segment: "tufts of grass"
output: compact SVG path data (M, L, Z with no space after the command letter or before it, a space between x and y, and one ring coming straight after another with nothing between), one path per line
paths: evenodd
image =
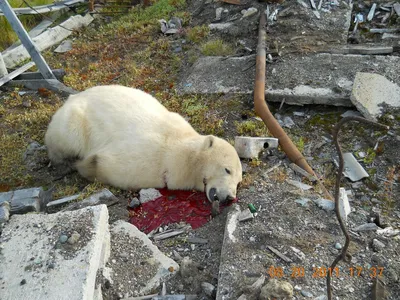
M196 26L192 28L190 28L187 32L187 39L192 42L195 43L199 43L205 39L209 34L210 30L209 30L208 26L204 25L200 26Z
M203 55L210 56L225 56L234 54L234 50L233 47L227 44L221 40L219 39L215 39L217 40L213 40L203 43L201 47L201 51Z
M269 135L268 130L263 122L261 122L257 120L247 120L249 121L240 122L236 121L235 123L236 129L238 134L244 136L251 136L255 137L260 136L267 136Z

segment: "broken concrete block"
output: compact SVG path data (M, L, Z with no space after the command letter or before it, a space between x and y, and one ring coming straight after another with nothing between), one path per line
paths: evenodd
M139 199L141 203L145 203L156 199L162 196L162 195L158 190L153 188L148 188L150 189L141 189L139 193Z
M382 105L386 105L397 108L400 108L400 86L390 81L383 76L378 74L358 72L355 77L351 97L352 102L363 115L367 119L375 121L383 114Z
M131 286L137 295L144 295L149 293L160 286L160 281L164 281L174 275L179 271L179 265L173 260L163 254L151 241L144 233L140 231L133 225L121 220L114 223L111 227L111 252L112 254L110 266L113 270L118 270L118 272L112 273L111 276L115 282L123 282L124 278L130 278L132 283L123 286L120 292L123 294L134 292L129 290ZM129 265L135 266L136 272L141 276L132 276L132 269L126 268L126 264L125 260L120 258L124 255L129 255Z
M278 139L269 137L249 137L235 136L235 148L240 158L253 158L257 157L262 150L266 149L277 148L278 146Z
M347 221L347 217L351 210L349 202L346 191L344 188L340 188L339 199L339 211L342 218L346 223Z
M374 223L365 223L367 224L363 224L359 226L357 226L356 228L352 229L357 232L364 231L375 231L380 228Z
M38 212L51 200L52 196L52 190L45 191L40 187L38 188L31 188L18 190L2 193L0 193L0 203L7 201L10 205L10 214L22 214L30 212Z
M343 156L344 164L344 168L343 175L348 178L352 181L355 182L360 180L366 177L369 177L369 175L364 169L358 162L352 153L344 153Z
M2 290L1 299L56 299L60 300L83 299L94 299L97 272L105 263L109 256L110 244L108 225L108 212L105 205L100 205L71 212L67 212L45 215L41 214L19 215L12 216L4 228L1 236L2 250L2 261L0 265L1 285L8 288ZM77 231L81 236L79 242L73 245L59 242L59 237L65 233Z
M10 206L9 202L5 201L1 203L0 204L0 224L3 223L7 222L9 220L10 212Z

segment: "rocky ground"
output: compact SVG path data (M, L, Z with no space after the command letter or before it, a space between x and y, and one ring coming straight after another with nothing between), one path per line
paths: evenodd
M316 204L323 196L318 186L292 170L283 152L274 149L265 151L256 159L244 160L244 179L238 193L238 203L224 211L204 226L195 230L187 229L183 234L154 243L160 250L180 264L180 273L166 282L167 294L196 294L198 299L236 299L244 293L248 299L266 299L275 278L279 280L277 289L283 290L281 297L293 290L293 299L325 299L327 269L345 244L345 239L332 208ZM252 95L229 93L221 95L182 95L175 93L174 87L183 80L199 57L208 55L239 56L254 54L256 49L259 12L267 8L267 2L242 0L240 5L209 1L189 1L186 6L179 1L169 1L179 9L154 5L147 13L132 12L132 19L112 16L98 19L88 29L75 34L73 51L60 56L47 52L45 56L52 66L66 68L66 84L79 90L98 84L116 83L138 87L153 93L170 109L185 115L198 131L220 135L231 141L236 135L261 136L269 135L262 122L253 112ZM333 299L400 299L399 233L394 230L400 227L400 175L399 160L400 134L399 111L388 110L379 121L390 126L390 130L381 132L357 123L348 124L341 131L339 140L345 152L351 152L370 176L355 182L343 177L341 183L347 193L351 208L346 225L349 231L351 262L340 262L333 274ZM279 9L276 21L272 18L267 29L269 61L266 68L294 56L299 60L317 52L332 51L351 44L393 46L392 56L398 56L399 39L366 32L370 28L399 29L399 17L395 12L386 17L392 6L384 1L377 2L379 14L372 21L358 24L355 32L353 19L361 11L366 19L371 2L322 1L317 14L307 1L271 1L269 12ZM103 185L87 183L76 174L63 175L63 170L49 169L46 153L41 146L49 117L62 102L63 96L46 91L33 94L21 94L19 89L3 88L0 95L1 137L1 191L32 186L55 187L55 199L82 192L82 198L100 189ZM337 153L333 144L332 129L345 112L357 113L354 107L343 107L310 105L298 106L281 103L269 103L271 110L329 190L333 194L337 168ZM128 218L126 207L137 193L110 189L121 201L109 206L110 222ZM160 33L159 19L177 16L183 20L183 29L176 34L165 36ZM242 222L233 221L236 227L231 230L226 220L236 219L239 211L246 211L251 203L257 210L252 219ZM379 286L384 286L384 295L373 298L373 284L379 273ZM248 288L263 275L267 278L262 293L256 288ZM131 265L127 261L125 269L119 270L122 280L127 280ZM117 287L111 287L104 297L118 297ZM294 187L290 180L311 185L309 189ZM177 224L164 225L163 230L178 228ZM107 42L102 52L97 48ZM303 72L314 72L312 66ZM228 27L216 28L230 22ZM245 8L248 16L242 16Z

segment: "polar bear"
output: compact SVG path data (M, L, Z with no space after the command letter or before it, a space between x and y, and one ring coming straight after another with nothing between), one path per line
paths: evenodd
M116 85L94 87L69 97L62 107L54 114L45 135L45 141L49 157L53 164L59 164L69 160L75 160L74 166L82 176L90 180L96 180L123 189L159 188L178 189L194 189L205 192L211 202L218 200L222 202L236 198L237 187L242 179L242 166L236 150L226 140L210 135L205 136L198 134L185 119L176 113L170 112L152 96L140 90Z

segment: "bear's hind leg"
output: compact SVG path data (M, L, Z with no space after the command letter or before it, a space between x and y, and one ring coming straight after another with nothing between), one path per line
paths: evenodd
M73 166L77 169L81 176L93 182L96 177L98 162L98 155L89 155L89 156L81 160L76 161L75 165Z

